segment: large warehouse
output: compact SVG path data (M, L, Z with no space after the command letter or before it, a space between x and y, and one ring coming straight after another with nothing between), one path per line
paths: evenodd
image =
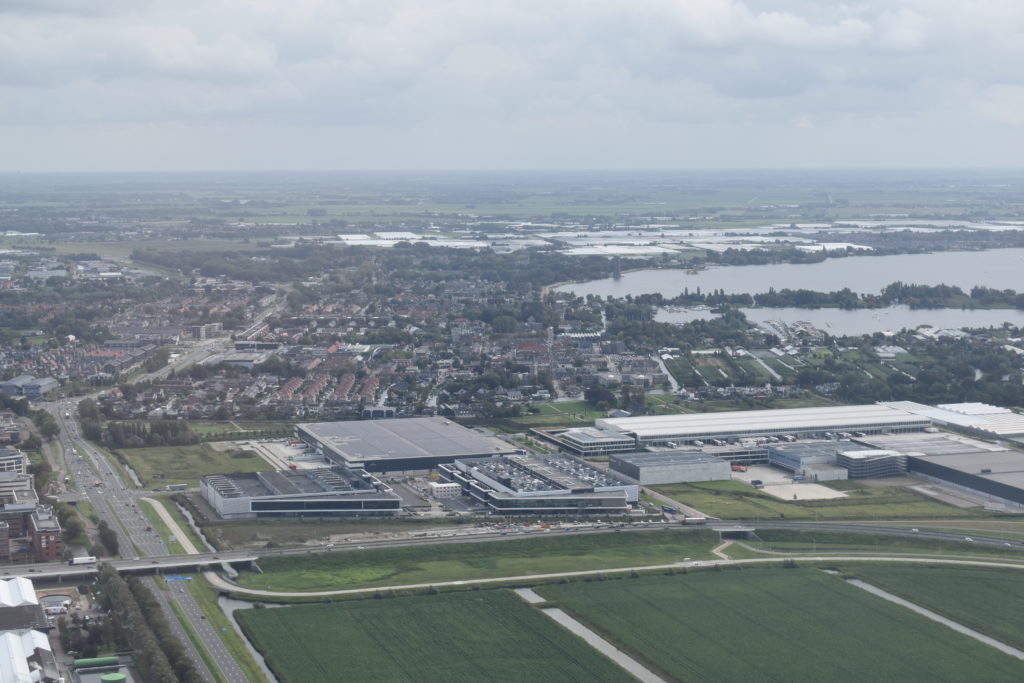
M863 440L876 447L900 452L906 456L908 470L912 473L926 476L960 488L1016 506L1024 506L1024 453L994 444L964 437L938 433L881 436Z
M442 465L437 469L442 480L460 484L464 493L486 507L493 514L505 515L522 514L537 515L626 514L638 499L639 487L613 473L603 471L584 461L569 456L519 454L505 457L458 460L451 464Z
M435 469L440 463L449 463L459 458L475 458L516 453L515 447L499 439L487 436L440 417L308 423L295 425L295 435L318 453L341 465L381 473L397 473Z
M942 404L931 406L910 401L888 402L885 405L927 418L935 424L948 429L989 438L1001 438L1024 442L1024 416L1009 409L978 402L949 404Z
M600 419L595 421L595 427L607 433L633 436L638 447L655 446L698 445L716 440L731 441L762 437L830 438L838 434L857 432L863 434L921 431L930 426L930 419L889 405L872 404L866 405L685 414Z
M620 454L611 456L609 460L610 469L628 476L642 484L666 484L684 482L719 481L731 479L731 467L729 462L721 458L695 450L686 451L674 450L661 452Z
M201 495L225 519L297 517L378 516L395 515L401 510L401 498L388 487L365 471L353 471L338 466L313 469L247 473L204 475L200 482Z

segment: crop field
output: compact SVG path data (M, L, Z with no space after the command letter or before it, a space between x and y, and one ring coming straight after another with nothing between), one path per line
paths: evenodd
M290 591L310 591L424 583L572 571L606 569L679 562L685 557L711 558L710 549L719 543L717 534L708 530L653 531L570 535L559 532L537 533L531 538L486 542L400 548L355 550L291 557L267 557L260 560L262 574L242 573L238 580L239 585L251 588Z
M1024 601L1024 571L1007 569L933 567L919 568L871 566L858 566L854 571L859 578L1001 641L1019 648L1024 648L1024 611L1020 608Z
M258 471L271 469L266 461L252 453L245 451L218 451L206 444L197 445L125 449L119 449L120 456L130 464L142 481L144 487L180 483L197 486L200 477L207 474ZM163 478L154 478L154 474L162 474Z
M666 368L679 383L686 386L691 386L700 385L704 383L693 367L687 359L683 357L674 357L664 361Z
M290 430L293 426L291 422L269 421L261 421L257 422L240 420L241 421L189 421L189 428L193 431L203 435L222 434L228 434L247 431L271 431Z
M727 519L845 520L950 518L961 517L976 517L985 513L969 509L956 508L937 501L904 487L860 487L849 491L850 495L845 498L803 501L784 501L737 481L690 483L653 486L654 490L700 510L706 514Z
M582 582L542 587L537 591L670 679L689 681L963 681L967 680L1018 681L1024 676L1023 663L917 614L845 583L842 579L810 568L779 569L710 572L599 582Z
M594 406L585 401L567 401L569 402L547 403L541 403L537 406L540 411L540 415L553 415L560 416L564 418L581 419L587 419L591 420L600 418L604 416L603 412L594 408Z
M386 683L440 681L447 683L487 681L561 682L631 681L631 676L507 590L492 590L279 608L246 610L235 613L243 627L281 682L381 681Z
M672 394L651 394L646 396L645 401L650 414L662 414L687 413L691 411L684 407L683 402Z

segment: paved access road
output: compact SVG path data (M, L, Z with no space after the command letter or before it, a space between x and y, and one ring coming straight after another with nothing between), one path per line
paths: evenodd
M707 567L751 564L779 563L785 560L781 557L751 559L684 561L674 563L537 574L398 585L390 585L362 588L307 592L272 591L239 587L210 571L205 574L214 586L222 590L240 594L268 597L326 597L338 595L350 595L391 590L415 590L433 587L448 587L470 585L480 585L518 581L533 581L544 582L565 577L578 577L635 571L653 571L697 567ZM794 559L813 562L891 562L937 564L1024 569L1024 561L1010 562L941 558L933 556L877 555L868 556L798 555Z

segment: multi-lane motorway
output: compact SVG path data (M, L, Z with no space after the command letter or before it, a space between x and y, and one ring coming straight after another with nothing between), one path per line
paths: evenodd
M58 402L50 408L62 426L61 439L67 471L72 474L79 489L100 516L117 533L121 557L126 558L114 564L127 564L126 568L173 569L175 564L164 539L156 532L148 529L149 523L139 507L138 499L145 494L122 480L104 455L83 438L76 418L77 402L69 399ZM189 590L184 588L183 582L167 582L172 588L167 592L157 583L167 581L162 575L147 578L153 593L170 616L174 613L169 604L175 602L225 680L240 683L245 683L247 679L214 628L205 617ZM198 669L210 681L214 677L181 624L174 618L169 618L172 627L192 657ZM57 569L51 565L30 567L42 576ZM74 570L78 567L63 567L60 571Z

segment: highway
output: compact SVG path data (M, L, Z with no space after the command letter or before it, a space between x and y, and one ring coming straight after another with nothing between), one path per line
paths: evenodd
M64 399L51 406L51 411L61 424L61 438L67 470L100 517L117 533L121 554L124 559L112 563L118 567L154 570L175 569L176 563L165 542L155 531L147 530L149 523L140 509L138 499L146 493L126 485L103 454L82 437L77 418L77 399ZM177 582L170 582L173 590L167 593L158 583L168 583L162 577L147 577L149 586L167 612L169 623L191 656L198 670L208 680L213 681L214 677L189 637L169 606L170 601L176 602L225 679L234 683L246 683L247 679L225 646L219 635L202 613L192 594ZM28 566L26 575L43 577L58 570L51 564L47 566ZM81 567L64 566L59 570L66 574Z
M982 546L997 546L1024 550L1024 541L987 536L973 532L946 532L850 523L756 522L723 522L699 526L690 526L661 522L643 524L603 525L565 531L500 532L490 531L469 534L457 533L433 537L415 537L372 541L368 540L327 546L309 546L239 551L212 551L189 555L174 555L164 552L134 559L106 560L120 571L146 573L176 571L194 571L201 568L217 566L224 562L235 564L254 562L266 557L303 555L326 552L357 552L365 550L459 543L482 543L512 541L553 535L562 536L605 534L625 532L638 533L669 530L684 533L706 528L719 533L756 531L767 529L785 529L807 531L849 532L966 543ZM58 565L50 562L12 567L10 574L41 578L87 576L95 571L95 567Z

